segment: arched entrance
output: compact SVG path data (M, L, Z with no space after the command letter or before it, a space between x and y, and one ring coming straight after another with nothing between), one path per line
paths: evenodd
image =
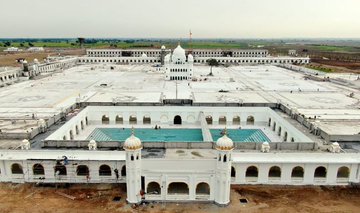
M248 116L247 119L246 125L254 125L255 120L253 116Z
M172 182L174 183L170 183L168 187L168 193L169 195L173 194L171 195L178 194L189 194L189 188L187 184L183 182Z
M240 116L234 116L233 119L233 125L240 125Z
M292 171L291 176L293 178L303 178L304 176L304 169L302 167L298 166L296 167L294 167Z
M161 193L161 191L160 184L156 182L150 182L147 186L147 192L146 190L147 194L149 194L160 195Z
M197 183L196 190L196 195L210 195L210 187L208 183L202 182L198 184Z
M314 173L314 177L317 178L326 178L327 171L325 167L321 166L319 167L317 167Z
M281 171L280 167L276 166L274 166L270 168L269 171L269 175L268 173L269 178L280 178L281 176Z
M182 123L182 119L180 115L176 115L174 118L174 124L177 125L181 125Z
M349 178L350 171L348 167L344 166L345 167L340 167L338 170L337 174L337 178Z
M254 166L251 166L247 168L245 176L246 176L247 181L252 182L252 181L256 182L258 177L258 168Z
M111 176L111 170L110 166L103 164L105 165L101 165L99 168L99 176Z
M44 175L44 167L40 164L34 164L33 167L33 174L36 175Z
M208 125L212 125L213 124L213 120L212 116L208 115L210 116L206 116L206 121Z

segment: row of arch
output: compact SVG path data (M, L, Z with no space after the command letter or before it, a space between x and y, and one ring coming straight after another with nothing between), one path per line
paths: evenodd
M167 190L167 194L169 195L178 194L189 194L189 187L187 183L183 182L170 182L172 183L168 184ZM204 182L201 182L196 185L195 193L198 195L210 195L210 187L208 183ZM149 183L148 182L146 189L147 194L152 194L161 195L161 187L159 183L154 181Z
M255 120L254 116L251 115L246 118L246 125L254 125L255 121ZM226 116L220 116L218 120L218 123L221 125L226 125L228 121ZM240 125L241 121L241 120L240 116L234 116L232 119L232 124L235 125ZM206 116L205 118L208 125L212 125L213 123L213 117L210 115Z
M258 178L259 174L259 169L255 166L250 166L246 169L245 176L247 178ZM280 167L278 166L272 166L268 171L268 177L271 178L281 178L281 176L282 172ZM304 168L300 166L297 166L292 169L291 176L291 178L304 178ZM327 176L327 170L324 166L320 166L315 169L314 174L314 178L326 178ZM337 174L337 178L349 178L350 173L350 169L345 166L341 166L343 167L338 168ZM231 167L231 177L235 178L236 176L236 171L234 167Z
M86 63L152 63L161 62L160 60L156 59L126 59L126 57L125 57L121 59L79 59L79 62Z
M80 123L75 125L74 131L75 129L75 135L73 129L69 130L69 132L68 136L66 135L63 136L63 140L69 140L67 139L73 140L76 133L76 135L79 135L80 134L80 130L84 130L86 125L87 127L89 124L88 118L86 116L85 119L80 121Z
M272 119L270 118L269 117L268 123L268 127L270 127L273 132L274 130L275 134L276 134L280 137L283 142L289 142L287 141L294 142L295 142L295 141L294 137L290 137L290 139L288 133L285 129L284 131L283 128L274 121L272 123Z
M296 63L300 64L309 63L309 60L307 59L249 59L215 59L219 62L224 63L246 63L263 64L267 64L271 63L282 64ZM195 59L194 62L197 63L207 63L205 62L209 59Z
M105 164L104 164L99 167L98 172L99 176L112 176L113 172L110 166ZM78 165L76 168L76 175L79 176L88 176L90 175L90 171L88 166L86 165ZM35 175L45 175L45 170L43 165L41 164L34 164L32 167L32 174ZM54 174L59 175L66 176L67 174L67 167L64 165L55 165L54 168ZM11 165L11 173L14 174L24 174L23 167L19 163L15 163ZM121 176L126 176L126 166L124 165L121 170Z

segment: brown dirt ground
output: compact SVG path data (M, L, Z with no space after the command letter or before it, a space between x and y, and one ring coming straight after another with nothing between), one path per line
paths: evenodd
M335 72L339 72L344 73L342 72L351 73L355 73L360 74L360 62L346 62L342 61L328 60L312 59L312 64L316 66L320 66L333 69Z
M85 50L81 49L46 49L46 51L42 52L33 52L35 53L30 52L12 53L0 53L0 67L3 66L12 66L17 67L21 66L16 62L16 59L21 58L25 58L28 62L32 62L36 57L40 62L49 55L57 55L59 54L64 56L65 55L83 55L85 54Z
M287 212L307 212L311 213L324 212L360 212L360 204L358 201L360 197L360 189L344 187L295 187L273 186L233 186L231 192L231 203L226 207L219 207L211 203L155 203L135 208L125 202L126 195L124 191L124 184L118 185L101 184L89 185L73 185L67 188L36 186L33 184L18 184L2 183L0 186L0 212L4 213L15 212L43 213L52 212L62 213L73 212L116 212L133 213L137 212L156 213L183 213L192 212L201 213L224 212ZM55 193L57 190L77 198L74 200L64 197ZM246 198L250 202L247 204L240 204L239 198ZM111 201L116 196L121 196L121 201L117 202Z

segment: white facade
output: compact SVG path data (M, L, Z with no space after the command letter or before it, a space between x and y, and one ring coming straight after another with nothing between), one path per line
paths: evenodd
M165 79L168 80L191 80L193 76L193 64L194 60L192 55L190 53L187 57L185 51L179 44L178 47L174 49L173 53L171 54L166 55L164 60L165 62Z
M0 87L12 84L18 81L19 79L20 71L21 73L20 69L12 69L2 68L4 69L0 70Z

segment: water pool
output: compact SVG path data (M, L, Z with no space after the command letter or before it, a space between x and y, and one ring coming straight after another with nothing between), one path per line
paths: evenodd
M202 142L203 140L202 133L201 129L157 129L159 130L142 128L140 129L135 129L135 136L139 138L142 142ZM97 141L125 141L131 134L131 129L113 128L97 128L88 136L87 140L93 139Z
M264 134L262 130L258 129L227 129L227 135L235 142L271 142L269 138ZM210 129L214 142L215 141L222 136L221 133L224 129Z

